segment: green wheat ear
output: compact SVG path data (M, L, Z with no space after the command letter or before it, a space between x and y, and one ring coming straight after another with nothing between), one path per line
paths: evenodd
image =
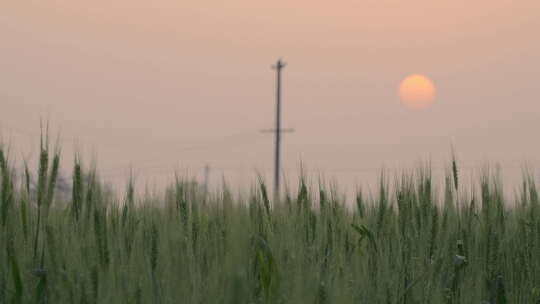
M361 217L364 217L365 213L365 209L366 209L362 191L362 189L358 189L356 195L356 210L357 214Z
M452 169L454 185L456 192L458 191L458 170L456 158L453 146L452 149Z
M266 186L262 180L260 182L260 189L264 205L267 216L270 216L270 203L269 198L267 192Z
M12 173L8 163L8 160L4 153L3 149L0 146L0 176L1 180L0 197L0 210L2 227L6 226L8 218L8 214L10 210L13 203L13 196L15 192L13 182Z
M72 183L72 210L73 218L77 221L79 220L81 211L82 201L83 190L82 171L79 155L75 155Z

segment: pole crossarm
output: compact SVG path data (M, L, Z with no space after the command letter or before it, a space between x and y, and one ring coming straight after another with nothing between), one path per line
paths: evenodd
M272 68L273 69L280 70L286 66L287 64L285 62L284 63L280 57L276 63L276 64L271 66Z
M293 128L283 128L279 130L279 132L283 133L290 133L295 132L295 129ZM263 129L259 131L262 133L274 133L278 132L276 129Z

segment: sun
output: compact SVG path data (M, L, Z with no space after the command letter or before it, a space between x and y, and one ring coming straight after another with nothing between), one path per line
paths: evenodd
M435 88L434 84L432 80L426 76L419 74L412 74L403 79L400 84L399 89L399 95L402 102L406 105L412 108L417 109L426 108L434 103L435 95Z

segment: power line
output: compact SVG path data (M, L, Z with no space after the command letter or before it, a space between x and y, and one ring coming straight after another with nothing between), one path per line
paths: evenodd
M352 173L371 172L397 172L395 171L414 172L418 167L382 167L358 167L342 168L338 167L326 168L317 168L309 169L306 171L319 173L334 172L345 174ZM230 166L221 167L219 166L213 166L212 169L218 171L229 171L242 172L251 171L255 173L263 171L266 172L274 172L274 168L267 167L265 168L258 167ZM171 174L176 171L173 167L157 166L152 167L140 168L135 168L135 171L146 171L148 175L153 174ZM478 164L477 166L469 165L467 166L459 166L460 170L481 170L486 167ZM198 166L187 166L184 170L192 171L190 170L203 172L203 170L207 170L207 166L196 165ZM298 172L305 171L305 168L283 167L279 171ZM443 171L449 168L445 166L432 166L429 168L433 171ZM518 168L521 166L515 165L502 165L501 163L500 168ZM105 176L122 176L122 173L106 173Z
M222 138L218 141L211 143L202 144L184 147L177 149L171 150L174 152L180 152L201 151L209 149L218 148L222 150L233 147L237 147L251 144L259 142L266 140L265 138L257 134L239 134L242 135L249 135L234 141L228 140L231 138L237 137L240 135L235 135L227 136ZM160 164L162 165L155 164L156 160L155 157L151 159L135 160L129 163L111 168L106 169L103 171L107 172L123 170L127 167L131 167L135 164L139 164L143 163L146 165L141 168L153 170L151 169L168 168L175 166L170 162L167 164Z

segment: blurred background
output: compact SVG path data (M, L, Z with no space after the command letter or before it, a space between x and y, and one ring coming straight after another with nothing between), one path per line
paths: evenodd
M476 175L483 166L498 163L507 185L518 185L524 165L536 169L540 163L540 143L538 139L540 44L538 39L540 2L533 0L511 1L345 1L182 1L162 0L150 1L119 0L90 2L77 0L25 1L6 0L0 6L0 126L3 142L11 147L12 158L35 160L39 150L39 120L50 120L53 139L60 129L64 160L62 173L70 177L73 154L80 151L87 166L95 159L102 177L115 185L124 185L131 170L139 183L159 187L174 178L174 172L219 186L224 176L233 187L250 187L259 174L271 181L273 158L273 135L259 132L275 125L275 73L270 67L280 56L289 64L283 71L283 128L294 127L296 132L283 135L283 171L290 183L296 179L302 165L315 182L321 175L347 192L359 185L372 188L384 166L389 174L418 166L419 162L430 162L435 176L441 176L450 164L452 144L455 149L464 179ZM421 73L433 79L437 92L433 106L416 111L401 105L397 92L400 80L412 73Z

